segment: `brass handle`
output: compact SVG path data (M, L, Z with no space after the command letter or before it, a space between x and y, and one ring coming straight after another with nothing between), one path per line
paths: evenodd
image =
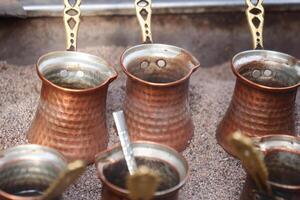
M63 15L65 28L66 34L66 50L69 51L76 51L77 49L77 36L79 27L80 19L80 15L81 13L80 8L81 0L76 0L76 2L72 5L70 2L70 0L64 0L64 6L65 6Z
M80 160L76 160L68 164L66 169L59 174L58 178L55 179L44 193L42 197L42 200L51 200L62 194L73 182L83 174L86 168L86 164L84 161Z
M151 43L153 42L152 37L151 28L151 24L152 8L151 10L152 1L150 0L135 0L135 5L136 13L140 26L142 30L142 37L143 43Z
M250 29L252 36L253 44L253 48L256 49L263 49L263 35L264 17L264 13L263 0L254 0L258 3L254 4L253 5L252 0L246 0L246 3L248 6L246 13Z
M153 195L154 196L160 181L159 172L153 170L145 166L141 166L135 171L133 175L131 175L127 176L126 180L126 184L129 191L129 196L131 200L149 200L153 199Z
M240 131L237 131L231 135L229 139L230 144L234 149L234 150L237 155L237 156L241 161L243 166L246 170L247 172L255 182L260 192L268 194L270 196L272 196L272 191L269 183L268 182L269 175L268 170L263 159L263 156L261 152L255 148L253 141L249 138L241 133Z

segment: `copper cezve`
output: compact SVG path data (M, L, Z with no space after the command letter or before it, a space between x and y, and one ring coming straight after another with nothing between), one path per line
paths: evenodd
M37 64L37 72L42 81L42 85L40 99L35 117L28 132L28 136L29 142L49 146L59 150L68 160L83 159L90 163L94 161L95 154L107 147L108 141L108 134L106 126L106 99L108 86L117 76L117 72L102 59L93 55L72 51L70 50L76 50L76 39L79 23L79 19L80 11L79 7L80 1L76 1L75 5L71 6L67 0L65 0L65 5L64 18L67 36L67 51L58 51L49 53L41 57Z
M230 154L234 154L232 148L228 143L228 139L231 133L239 130L251 137L261 137L266 135L279 134L286 133L284 134L296 135L295 124L295 101L298 88L300 84L300 62L290 55L274 51L264 50L259 50L263 45L262 35L264 10L262 6L262 0L259 0L255 6L251 1L247 0L248 7L247 11L248 21L251 29L253 40L255 50L244 51L238 54L233 58L231 67L233 72L237 78L234 93L229 107L223 119L220 123L217 129L217 139L219 144Z
M193 135L194 127L191 116L188 99L189 91L189 79L192 74L199 66L199 62L187 51L178 47L162 44L152 44L152 39L150 23L151 15L151 0L142 1L136 0L135 4L137 16L143 32L143 41L149 44L143 44L132 47L126 50L121 57L121 65L123 70L127 76L126 89L126 93L124 105L124 110L130 134L132 140L146 140L166 144L180 151L185 149Z

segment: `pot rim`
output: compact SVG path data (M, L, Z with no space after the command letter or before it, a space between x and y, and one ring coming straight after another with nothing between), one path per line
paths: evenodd
M50 147L36 144L21 144L23 145L19 145L5 149L0 151L0 159L1 159L3 155L5 157L4 153L9 153L14 151L15 150L21 150L25 147L24 151L29 150L35 150L35 148L37 149L44 150L58 157L67 164L68 163L65 157L58 151ZM42 196L42 195L35 196L33 197L26 197L20 196L5 192L0 187L0 197L4 197L8 199L15 200L41 200Z
M117 78L118 74L117 70L109 63L101 58L100 57L85 53L81 52L73 51L53 51L43 55L39 58L37 63L36 66L36 70L38 75L42 81L44 83L57 89L65 92L76 93L87 93L95 91L101 88L111 82ZM39 67L39 65L43 59L45 59L50 56L54 55L56 54L68 54L72 55L72 54L76 56L77 55L87 57L94 60L101 61L105 63L107 67L111 68L114 74L114 75L106 79L105 81L98 85L94 87L85 89L73 89L62 87L58 85L53 83L46 78L44 76L40 70Z
M166 190L155 192L154 196L157 197L164 196L177 191L184 186L187 181L188 177L189 179L190 171L189 166L187 161L182 154L181 154L174 149L166 145L149 141L146 141L140 140L138 141L133 141L132 144L148 144L153 145L160 146L175 154L177 156L183 161L183 163L186 167L186 174L184 178L175 186ZM109 152L114 150L121 149L121 145L120 144L116 144L111 147L99 153L95 156L95 163L98 177L104 185L108 186L109 190L113 190L118 193L124 195L129 195L129 191L126 189L121 188L117 186L116 186L108 181L102 172L103 172L103 166L100 170L97 163L98 163L97 159L100 155L105 154Z
M0 190L0 197L4 197L9 200L40 200L42 199L42 195L37 196L33 197L24 197L11 194L7 193L2 190Z
M294 61L295 63L300 64L300 61L298 60L294 57L288 54L282 53L277 51L267 50L248 50L237 53L232 59L231 62L231 69L237 78L248 85L255 88L267 91L279 92L283 92L288 91L295 89L300 86L300 80L298 83L291 86L283 87L273 87L267 86L253 82L244 77L238 72L234 66L234 62L237 58L238 57L244 54L247 54L252 52L256 52L267 53L271 55L275 55L287 57Z
M124 50L120 57L120 64L123 71L126 75L134 80L150 86L167 87L176 85L188 79L192 74L194 72L200 67L200 63L191 53L184 49L176 46L165 44L155 43L152 43L148 44L141 44L133 46ZM178 80L166 83L158 83L146 81L142 79L135 76L129 72L125 66L123 60L124 62L125 54L127 53L131 50L141 47L144 46L148 48L148 46L158 46L161 48L165 47L166 48L176 49L181 51L190 56L194 66L190 69L189 74L188 72L185 76Z
M283 150L287 151L292 152L300 153L300 152L296 150L289 147L283 145L283 144L279 146L279 145L275 147L271 146L267 147L262 145L268 142L277 142L275 141L282 142L288 142L292 144L294 144L296 140L300 147L300 137L291 135L284 134L280 135L276 134L271 134L273 135L267 135L259 137L254 137L253 139L254 143L259 150L265 153L266 151L274 149Z
M35 144L21 144L23 145L19 145L5 149L0 151L0 160L4 155L2 154L13 152L15 150L23 149L26 150L32 150L39 149L44 150L52 154L53 154L58 157L62 160L66 162L67 164L67 161L65 157L64 157L62 153L61 153L55 149L47 146Z

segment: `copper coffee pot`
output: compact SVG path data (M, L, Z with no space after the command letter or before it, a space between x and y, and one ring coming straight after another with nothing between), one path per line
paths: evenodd
M264 153L264 161L266 165L267 169L269 173L268 184L270 185L272 194L271 196L265 193L260 191L258 186L254 180L248 176L246 180L242 194L240 200L298 200L300 196L300 139L296 137L285 135L274 135L270 136L266 136L259 139L255 139L255 142L258 149Z
M153 200L177 200L179 191L183 186L187 180L189 171L188 164L184 157L170 147L164 145L151 142L136 141L132 143L133 152L139 168L143 165L151 169L159 171L160 184L154 195ZM130 200L130 195L129 190L126 189L126 178L129 174L121 146L118 145L97 155L95 164L97 169L98 176L102 183L102 200ZM161 186L165 186L163 188L159 189Z
M130 134L131 140L146 140L166 144L180 151L185 149L193 135L194 127L191 117L188 98L189 79L192 74L200 65L198 61L187 51L178 47L162 44L153 44L151 32L151 0L135 0L136 12L143 34L143 44L132 47L126 50L121 57L121 65L123 70L127 76L126 89L126 93L124 105L124 110Z
M67 51L58 51L49 53L43 56L38 60L37 67L37 72L42 81L40 100L35 117L28 132L28 142L49 146L61 151L68 160L82 159L90 163L94 162L95 154L107 148L108 140L108 134L106 126L106 99L108 86L117 76L117 72L105 61L101 58L91 55L75 51L77 35L79 24L80 6L80 0L77 0L74 5L70 5L69 1L65 0L64 19L67 36Z
M274 51L266 50L259 50L263 45L263 37L264 9L262 5L263 0L258 0L255 6L250 0L246 0L248 7L246 11L253 39L254 50L245 51L237 54L232 60L231 68L237 78L234 92L231 103L223 119L218 126L216 134L218 142L228 153L234 155L233 148L228 144L228 139L233 132L240 130L249 137L261 137L266 135L283 134L295 135L295 117L294 115L297 90L300 84L300 62L290 55Z

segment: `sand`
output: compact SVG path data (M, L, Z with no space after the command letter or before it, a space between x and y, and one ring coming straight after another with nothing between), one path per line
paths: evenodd
M220 65L208 68L201 68L191 77L190 94L190 102L195 128L195 135L189 146L183 153L190 165L190 170L191 174L186 185L180 192L180 200L215 200L224 199L233 200L238 199L244 182L245 174L241 166L238 161L228 155L217 143L215 139L215 131L218 123L224 114L230 101L234 86L235 79L230 70L228 62ZM41 82L37 76L33 65L23 66L17 66L8 64L4 61L0 61L0 149L5 149L17 145L27 143L26 138L26 132L34 115L38 101ZM64 193L64 199L69 200L89 200L100 199L101 187L101 182L97 179L95 167L91 165L81 178ZM108 95L107 116L107 123L109 128L110 138L109 146L118 142L112 119L112 112L121 108L124 95L125 82L126 78L122 71L119 76L110 86ZM121 53L124 49L120 47L102 47L97 49L81 49L82 51L92 53L103 57L115 66L120 71L118 60ZM297 129L299 134L300 126L300 117L298 113L297 120ZM298 96L297 103L297 109L299 114L300 100Z

